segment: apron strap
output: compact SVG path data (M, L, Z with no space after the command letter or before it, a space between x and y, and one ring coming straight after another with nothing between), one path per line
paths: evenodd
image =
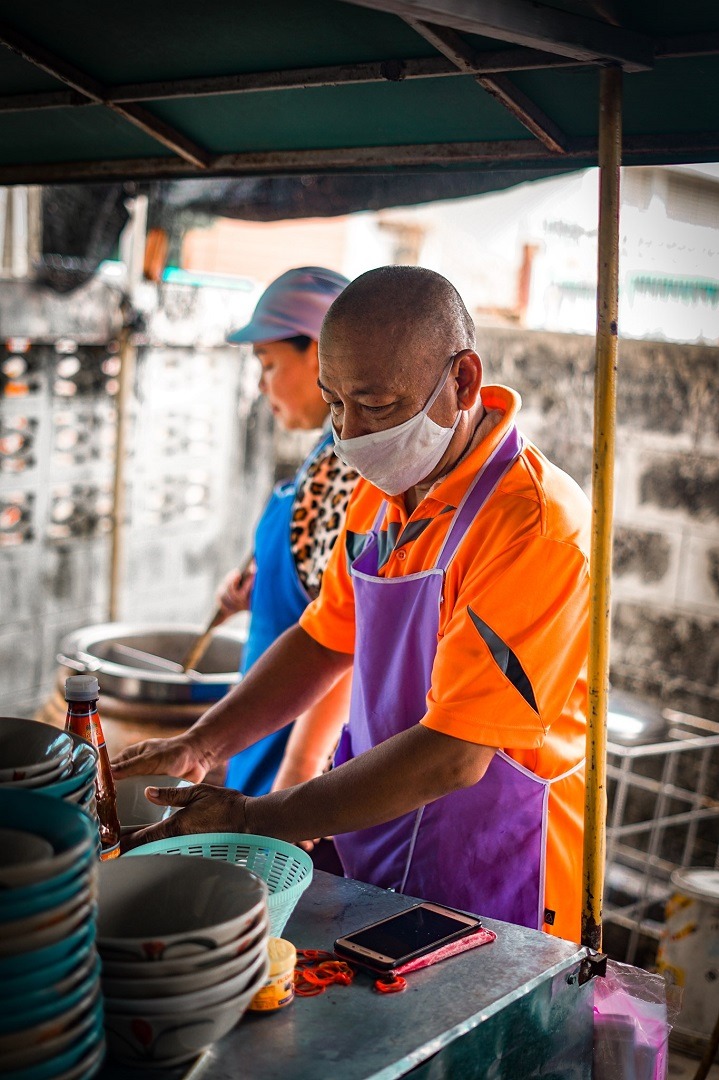
M456 510L451 525L438 556L435 566L440 569L446 570L463 538L474 519L495 490L502 478L522 451L523 441L515 425L511 425L505 436L481 468Z
M380 532L382 523L385 517L388 504L386 500L383 500L379 508L378 512L371 529L371 533L376 535Z
M491 495L502 478L519 455L523 447L523 441L516 427L512 425L500 443L487 460L463 498L453 517L452 523L438 556L435 567L445 571L468 528L484 504ZM379 508L371 529L370 535L378 535L389 504L384 499Z

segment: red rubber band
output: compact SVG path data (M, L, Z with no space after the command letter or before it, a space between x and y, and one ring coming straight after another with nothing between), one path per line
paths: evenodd
M374 988L378 993L387 994L403 992L407 986L406 980L401 976L387 976L376 980L374 984Z
M297 963L294 978L295 994L300 997L313 997L324 993L329 986L334 985L348 986L352 984L356 973L354 968L347 962L324 950L305 949L297 951ZM375 979L374 988L378 993L387 994L403 992L407 986L406 979L402 976L391 973Z
M309 987L295 986L295 995L299 997L310 997L317 996L325 992L323 987Z
M302 972L302 976L306 982L313 986L326 987L334 982L334 978L332 976L325 978L318 976L315 971L308 969Z
M310 949L297 949L297 955L300 960L312 962L319 960L326 961L335 961L335 954L324 950Z

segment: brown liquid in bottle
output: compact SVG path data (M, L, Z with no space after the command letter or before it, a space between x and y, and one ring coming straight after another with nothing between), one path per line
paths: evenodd
M68 704L65 729L85 739L94 745L98 752L98 759L95 786L96 807L99 826L102 861L120 856L120 823L117 815L115 787L108 754L97 708L97 696L99 689L96 678L87 676L71 676L66 681L66 697Z

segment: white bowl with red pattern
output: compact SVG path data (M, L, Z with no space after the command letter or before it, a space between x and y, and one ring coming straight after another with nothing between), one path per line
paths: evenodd
M249 950L261 934L269 935L269 915L263 911L255 921L250 929L226 944L210 951L166 960L155 960L150 964L146 964L142 958L121 958L103 957L103 971L106 976L113 978L134 979L180 977L197 972L206 971L239 957Z
M120 998L109 995L104 986L105 998L105 1007L107 1012L149 1016L172 1011L179 1015L186 1015L195 1010L213 1006L234 998L243 993L250 986L256 983L259 972L267 963L267 940L261 942L250 965L245 969L231 978L207 987L181 994L143 998L134 997Z
M136 998L165 997L185 994L226 982L249 968L267 947L269 921L266 916L255 928L246 947L234 950L229 957L222 957L215 963L191 966L199 957L185 958L186 969L180 973L162 973L157 971L163 964L146 964L141 961L117 965L105 960L103 967L103 990L109 998ZM217 949L210 954L213 958L225 949ZM118 966L124 970L117 971Z
M233 863L202 857L148 855L105 862L100 865L97 932L98 949L106 960L139 959L148 963L208 953L231 942L250 929L267 907L267 886L257 875Z
M269 961L264 959L251 983L238 995L212 1005L185 1007L179 1011L174 1010L178 998L172 999L172 1010L162 1014L144 1013L135 1002L135 1013L114 1012L106 1003L105 1030L109 1050L114 1058L125 1064L170 1067L195 1057L208 1046L232 1030L243 1016L254 996L265 983L269 969Z

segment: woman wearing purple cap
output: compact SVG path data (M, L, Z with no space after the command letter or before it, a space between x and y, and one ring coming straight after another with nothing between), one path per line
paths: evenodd
M243 674L287 628L295 623L309 602L318 595L322 575L339 532L347 501L358 475L335 458L328 409L318 385L318 342L321 324L330 305L348 283L348 279L326 268L306 267L289 270L270 284L259 300L249 324L228 337L229 343L251 343L262 368L259 386L278 421L288 430L323 428L322 436L292 481L276 486L256 528L252 569L233 571L221 585L218 600L227 616L248 608L251 614L250 629L241 667ZM333 748L336 732L347 711L350 679L344 679L293 728L291 724L230 759L226 784L253 796L266 793L273 787L289 787L320 772Z

